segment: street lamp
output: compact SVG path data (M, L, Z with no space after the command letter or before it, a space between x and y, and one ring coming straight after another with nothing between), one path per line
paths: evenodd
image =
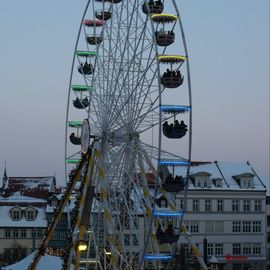
M79 241L78 246L78 250L81 251L86 251L88 246L87 245L86 241Z

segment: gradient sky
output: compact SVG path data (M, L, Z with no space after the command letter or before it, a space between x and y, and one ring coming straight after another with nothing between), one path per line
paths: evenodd
M191 66L193 101L193 160L250 161L260 176L269 176L269 0L203 0L182 0L180 3L183 22L187 39ZM0 111L1 130L0 137L0 173L3 172L5 159L7 163L8 176L42 176L55 174L58 180L63 182L64 170L64 145L65 117L69 75L75 40L86 0L77 0L37 1L1 0L0 9L0 32L1 36L0 49L0 78L1 88Z

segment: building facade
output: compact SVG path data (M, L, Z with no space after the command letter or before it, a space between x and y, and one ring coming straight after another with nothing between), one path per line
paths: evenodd
M264 184L250 165L250 164L222 162L197 162L191 166L188 190L187 205L184 222L192 235L194 241L203 254L203 242L207 240L207 248L208 264L213 256L217 259L218 269L231 270L257 270L266 269L267 253L266 234L266 188ZM179 208L183 208L183 196L180 191L176 196L176 201ZM180 167L176 167L173 172L177 175L183 175L184 170ZM188 249L188 245L185 241L184 235L181 244ZM166 201L164 197L164 201L160 204L166 207Z
M5 170L3 178L3 184L1 189L0 204L0 266L9 265L19 261L37 249L47 229L49 223L52 219L55 207L58 203L59 199L59 192L56 188L56 181L54 176L44 177L8 177ZM57 227L52 239L49 243L50 249L50 253L59 255L66 244L67 222L67 217L65 212Z
M266 201L266 214L267 230L267 236L266 234L267 240L266 238L267 246L267 270L270 270L270 196L267 196Z

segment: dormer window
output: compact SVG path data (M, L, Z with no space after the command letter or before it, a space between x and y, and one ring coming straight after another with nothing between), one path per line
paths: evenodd
M56 207L57 207L58 203L58 200L57 199L53 199L51 202L51 206Z
M13 221L17 221L21 220L22 216L22 210L20 208L16 207L12 208L10 211L10 215Z
M33 211L27 211L26 214L26 219L29 220L34 220L35 218L35 212Z
M221 179L218 179L216 183L216 187L217 187L221 188L222 187L222 183Z
M210 188L211 184L210 182L210 178L211 174L207 172L198 172L190 175L195 187L202 188Z
M213 179L213 184L214 182L215 187L220 188L222 188L222 179L220 178L215 178L217 179Z
M29 221L34 220L36 219L36 211L37 213L36 209L32 208L34 207L29 207L25 210L25 214L26 220L31 220Z
M248 188L252 188L252 183L251 179L246 179L246 187Z
M253 183L254 174L250 173L241 173L243 174L233 176L233 178L237 181L241 188L245 189L249 189L254 188L254 181Z
M21 211L17 210L14 210L12 213L12 219L15 220L20 220L21 218Z

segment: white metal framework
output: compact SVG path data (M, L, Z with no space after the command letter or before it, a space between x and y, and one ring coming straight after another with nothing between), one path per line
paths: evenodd
M73 178L77 168L70 173L70 167L82 165L81 150L83 120L87 119L90 125L91 143L91 153L87 156L90 161L80 172L80 190L77 200L77 212L71 212L71 221L72 241L63 269L68 269L74 252L76 268L80 264L91 265L92 269L170 269L179 263L179 237L186 201L182 210L176 203L174 195L178 192L186 193L191 155L191 136L192 132L191 119L191 90L188 55L181 20L176 1L169 1L89 0L86 5L77 39L70 80L66 124L66 176L69 183ZM180 176L169 174L168 166L186 166L186 173ZM83 222L83 216L88 217L88 222ZM80 254L85 249L83 259Z

